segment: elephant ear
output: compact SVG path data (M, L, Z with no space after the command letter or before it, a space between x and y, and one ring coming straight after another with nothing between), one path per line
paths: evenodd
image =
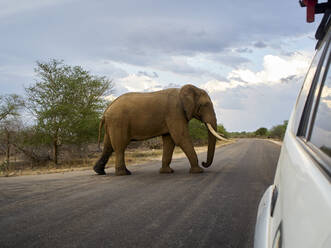
M181 102L185 113L188 120L190 120L194 117L193 116L196 105L196 100L195 102L196 94L196 87L192 85L186 85L181 88L179 93L180 99Z

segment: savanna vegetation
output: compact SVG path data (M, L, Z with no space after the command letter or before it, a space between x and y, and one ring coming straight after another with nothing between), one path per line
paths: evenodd
M281 140L283 140L287 126L288 122L286 119L282 124L274 126L270 129L268 129L264 127L258 128L256 131L252 132L244 132L246 131L240 132L233 132L229 133L229 137L234 138L257 138L255 137L262 138L271 138Z
M27 165L31 167L42 166L51 162L57 167L59 163L86 158L91 155L91 151L96 153L96 149L89 146L97 142L99 119L108 102L104 97L111 93L113 88L113 82L104 77L94 76L79 66L69 66L58 60L51 60L47 62L37 62L35 70L36 74L36 82L25 89L25 96L11 95L3 95L0 99L0 163L2 172L13 168L24 169Z
M66 167L77 167L92 166L100 153L97 142L99 122L104 110L109 103L106 97L112 93L114 88L113 82L105 77L96 76L79 66L66 65L63 61L53 59L47 62L37 62L35 68L36 78L35 83L26 88L24 96L14 94L6 95L0 95L0 173L5 174L11 171L46 168L47 169ZM282 140L287 126L287 121L268 129L262 126L253 132L228 132L222 124L217 125L217 132L228 138L272 138ZM132 142L127 152L129 161L143 158L147 156L161 156L162 143L161 138L155 138L141 142ZM205 146L208 142L208 134L206 126L195 118L189 122L189 131L195 146Z
M201 122L195 119L192 119L189 123L189 131L193 141L195 145L206 145L208 142L208 134L206 126ZM218 133L222 134L225 138L229 138L229 134L228 133L222 124L218 124L217 129Z
M97 143L99 122L105 108L110 102L106 100L106 96L112 93L114 88L113 82L105 77L96 76L79 66L66 65L63 61L53 59L47 62L37 62L35 68L36 78L35 83L26 88L24 97L14 94L0 96L0 173L5 174L11 171L18 171L45 168L51 169L72 166L91 166L100 153ZM204 124L194 119L189 122L190 134L195 145L204 145L208 143L208 136L207 129ZM134 142L130 143L131 150L144 150L158 149L162 147L161 138L155 138L142 142ZM218 132L229 138L229 135L223 125L218 125ZM144 156L151 152L133 152L131 159ZM158 151L150 155L161 155Z

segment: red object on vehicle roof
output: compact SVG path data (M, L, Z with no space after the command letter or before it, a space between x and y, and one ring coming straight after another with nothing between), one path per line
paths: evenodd
M331 9L331 0L328 0L324 2L318 3L318 0L300 0L299 2L301 6L302 7L306 7L307 9L306 13L307 18L307 22L314 22L315 13L316 14L323 14L329 9Z
M315 36L315 37L318 41L316 48L318 45L323 38L327 32L326 26L327 28L331 22L331 0L329 0L322 2L318 3L319 0L299 0L299 3L301 7L306 7L307 9L306 13L307 17L307 22L314 22L315 18L315 14L323 14L323 17L316 31Z
M304 5L307 7L307 22L314 22L315 12L315 5L317 4L317 0L303 0Z

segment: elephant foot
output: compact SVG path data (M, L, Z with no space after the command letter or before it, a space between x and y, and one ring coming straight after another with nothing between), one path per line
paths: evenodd
M115 175L120 176L127 175L131 175L131 172L126 168L121 169L123 168L119 169L116 169L115 174Z
M191 167L190 169L190 173L202 173L204 171L201 167L197 166L195 167Z
M104 168L101 168L97 166L94 166L93 168L95 172L99 175L106 175Z
M173 169L168 166L169 167L161 167L159 172L162 174L163 173L172 173L175 171Z

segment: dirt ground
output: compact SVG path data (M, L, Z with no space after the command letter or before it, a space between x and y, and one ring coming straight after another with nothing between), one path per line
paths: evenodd
M95 154L93 158L82 160L78 162L73 161L67 163L63 163L55 167L54 163L49 163L42 167L38 167L34 168L28 167L22 170L17 170L13 171L11 170L3 172L0 176L4 176L6 177L10 176L33 175L55 173L63 173L71 171L78 171L87 170L91 169L98 158L100 154ZM162 149L127 149L125 155L126 165L134 165L143 164L152 161L162 161ZM186 156L179 147L176 147L173 155L173 159L184 157ZM113 154L109 160L107 164L106 168L114 167L115 160L115 156ZM227 141L217 142L216 147L224 146L235 142L235 140L231 140ZM207 146L203 146L195 147L196 152L199 154L207 151Z

